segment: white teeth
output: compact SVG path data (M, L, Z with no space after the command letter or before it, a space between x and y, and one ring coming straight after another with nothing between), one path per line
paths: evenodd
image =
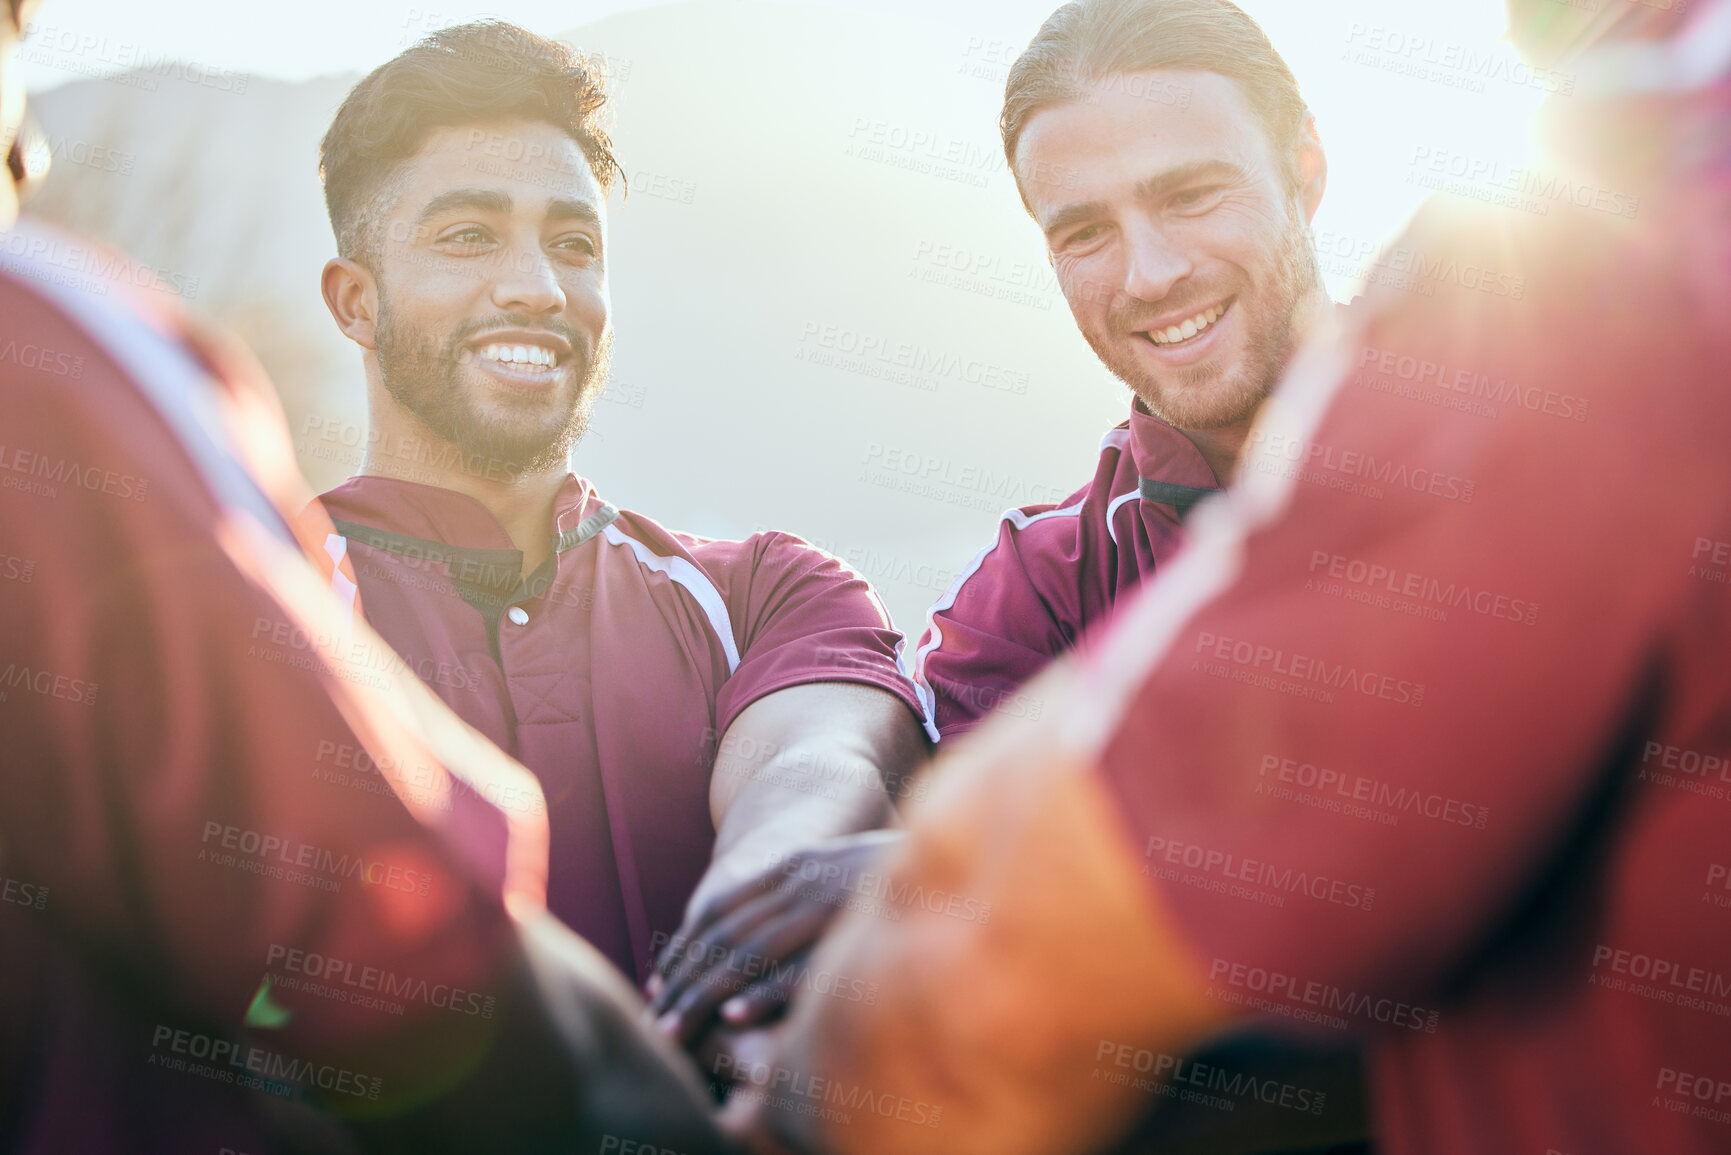
M485 347L480 354L485 358L499 363L532 365L551 368L556 362L556 354L551 350L540 346L508 345L493 344Z
M1207 328L1224 314L1224 307L1215 306L1177 325L1161 330L1151 330L1147 334L1156 345L1163 346L1190 339Z

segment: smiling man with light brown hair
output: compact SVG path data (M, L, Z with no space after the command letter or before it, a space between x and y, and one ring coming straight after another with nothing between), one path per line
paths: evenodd
M1083 0L1055 11L1010 70L1001 121L1004 148L1025 206L1038 226L1075 322L1099 358L1134 393L1130 420L1105 434L1093 480L1063 501L1007 511L994 538L936 603L915 657L915 674L937 738L962 734L1110 612L1116 600L1152 575L1177 550L1190 507L1230 479L1254 417L1305 333L1330 308L1308 232L1326 185L1327 160L1295 79L1259 26L1230 0Z
M878 869L910 894L939 887L993 905L988 927L905 906L900 919L844 915L817 961L883 985L875 1008L806 1004L760 1061L768 1082L870 1091L875 1109L837 1118L788 1095L755 1104L747 1125L802 1153L1058 1155L1111 1149L1140 1119L1198 1100L1228 1114L1252 1097L1302 1110L1301 1090L1194 1057L1200 1045L1253 1029L1365 1040L1377 1149L1392 1155L1723 1153L1731 1115L1725 783L1731 730L1730 459L1731 257L1731 1L1707 0L1656 26L1625 3L1580 26L1525 0L1510 4L1516 30L1555 51L1583 81L1543 110L1545 157L1583 184L1639 196L1635 219L1573 203L1541 216L1442 197L1425 204L1399 243L1524 277L1519 300L1453 281L1424 296L1381 285L1295 361L1266 405L1242 477L1198 515L1187 550L1075 655L1058 661L1026 690L1046 705L1038 721L998 714L939 760L902 852ZM1390 352L1517 381L1526 400L1490 418L1360 386L1356 372ZM1472 477L1471 497L1410 480L1372 496L1284 469L1288 451L1369 454L1410 475ZM1380 604L1387 586L1445 616ZM892 1109L917 1095L933 1128ZM1549 43L1555 23L1587 35Z

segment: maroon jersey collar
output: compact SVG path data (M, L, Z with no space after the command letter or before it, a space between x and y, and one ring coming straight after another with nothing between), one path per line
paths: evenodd
M1129 426L1131 455L1140 477L1139 495L1141 499L1171 506L1182 520L1198 501L1221 488L1210 467L1191 441L1181 431L1148 412L1138 399L1133 402Z

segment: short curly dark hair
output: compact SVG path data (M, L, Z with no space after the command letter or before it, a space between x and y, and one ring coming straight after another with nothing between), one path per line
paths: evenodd
M602 121L609 100L602 68L566 46L505 22L489 20L455 26L432 33L361 80L345 99L320 145L320 173L328 212L340 255L369 263L376 252L378 210L398 167L415 155L433 129L511 118L550 124L576 140L604 194L624 175Z

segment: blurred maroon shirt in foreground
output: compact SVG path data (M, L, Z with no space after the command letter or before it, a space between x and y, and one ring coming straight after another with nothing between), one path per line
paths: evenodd
M1088 676L1112 704L1102 763L1148 877L1205 967L1209 995L1268 1023L1325 1036L1369 1032L1376 1123L1388 1152L1724 1152L1731 1144L1731 465L1731 50L1724 36L1693 48L1721 65L1720 80L1703 90L1552 101L1541 177L1563 189L1540 214L1446 198L1430 202L1401 243L1436 265L1419 292L1383 287L1354 315L1345 341L1301 359L1254 433L1242 481L1222 507L1198 513L1195 543L1090 652Z
M633 1025L634 1002L602 961L545 915L546 824L534 780L439 706L375 633L352 626L308 555L321 559L329 523L293 527L282 512L307 504L274 396L245 360L110 280L71 273L92 241L23 226L0 234L0 1150L29 1152L524 1149L631 1142L721 1150L694 1079Z

